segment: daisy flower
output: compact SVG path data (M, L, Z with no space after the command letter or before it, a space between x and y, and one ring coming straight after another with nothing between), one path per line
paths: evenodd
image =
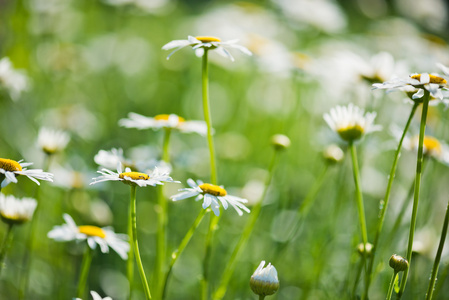
M197 133L205 137L207 133L207 127L205 121L187 121L183 118L174 114L161 114L154 117L148 117L135 113L129 113L127 118L119 120L119 125L126 128L147 129L151 128L157 130L163 128L177 129L178 130L185 133Z
M50 155L63 150L67 145L70 140L70 136L67 132L60 130L55 130L43 127L39 130L37 142L38 146L47 154Z
M130 168L126 168L123 173L122 164L118 164L117 172L114 172L108 169L104 168L100 171L97 172L101 174L101 176L92 179L95 180L89 184L92 185L100 182L109 181L120 181L124 183L129 185L133 185L142 187L149 186L163 185L163 182L178 182L180 181L175 181L169 176L169 172L166 170L160 170L156 168L149 174L138 172L133 172Z
M29 169L25 168L33 164L31 163L25 163L21 161L16 161L9 159L0 158L0 180L3 179L1 184L1 188L5 187L12 182L17 183L16 175L22 175L26 176L40 186L38 179L52 182L53 174L44 171L40 169L33 169L27 170Z
M28 88L28 79L23 73L19 71L14 69L10 60L8 57L5 57L0 60L0 87L5 89L13 100L17 100L22 92Z
M70 215L64 213L63 217L66 223L62 225L54 227L47 235L48 237L57 241L65 242L66 241L87 241L88 245L91 249L95 249L98 244L102 253L109 253L109 247L113 249L123 260L127 259L130 248L128 241L128 236L125 234L116 234L111 227L100 227L88 225L78 226L76 224Z
M215 50L221 55L234 61L233 57L230 53L225 47L234 48L250 56L252 55L251 51L244 47L236 44L239 40L233 40L222 42L220 38L209 36L198 36L196 37L190 36L185 40L174 40L166 44L161 49L166 50L176 49L167 56L168 60L173 54L179 50L188 46L191 46L194 51L195 49L195 54L199 57L203 56L205 49L210 50Z
M363 135L371 132L380 130L382 126L373 124L376 116L375 112L368 113L364 114L364 110L350 103L347 107L341 106L331 109L329 114L324 114L324 119L331 129L337 133L344 141L351 142L360 139Z
M0 192L0 215L2 219L5 223L12 224L21 224L29 221L32 217L37 205L37 201L32 198L24 198L20 199L13 196L12 195L6 196Z
M107 297L103 298L96 292L94 291L90 291L90 293L92 297L93 300L114 300L111 297ZM80 298L75 298L75 300L83 300Z
M251 277L250 282L250 286L252 290L255 294L263 296L270 295L274 294L279 288L279 281L277 271L275 267L269 263L264 269L265 261L262 261Z
M423 97L424 93L424 89L428 91L432 97L442 100L444 96L443 95L442 90L447 90L447 80L438 74L432 74L424 73L420 74L416 73L417 74L412 74L407 78L395 78L389 81L382 83L377 83L373 84L373 89L386 89L390 91L401 90L410 86L416 88L417 92L413 94L412 99L415 100ZM442 65L437 65L442 69L446 76L449 76L448 68L447 68Z
M244 215L243 214L242 210L248 213L251 211L245 206L241 203L245 203L249 202L245 199L234 196L228 195L226 190L221 186L214 185L209 183L204 183L200 180L195 181L191 179L187 179L187 184L191 187L189 188L178 189L181 193L171 196L172 201L176 201L196 196L196 201L203 199L203 209L206 209L210 206L216 216L220 215L219 203L221 202L222 206L227 209L229 204L235 209L240 216Z

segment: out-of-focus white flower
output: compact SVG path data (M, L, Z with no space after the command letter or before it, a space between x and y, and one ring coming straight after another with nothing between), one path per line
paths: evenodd
M63 150L66 147L70 140L70 136L67 132L60 130L56 130L43 127L39 130L37 142L39 147L46 153L50 155Z
M333 145L329 145L324 151L323 153L323 157L327 163L332 164L334 164L342 161L344 157L344 153L342 149L338 146L334 144Z
M5 57L0 60L0 87L5 89L13 100L17 100L22 92L28 88L28 80L26 76L21 72L14 69L10 60L8 57Z
M98 293L94 291L90 291L91 295L93 300L114 300L110 297L108 297L102 298ZM75 300L83 300L80 298L75 298Z
M129 113L127 118L119 120L119 125L127 128L146 129L153 128L151 129L157 130L163 128L167 128L176 129L182 132L187 133L197 133L203 136L207 135L207 124L203 121L187 121L183 118L174 114L161 114L154 117L148 117L135 113Z
M291 20L300 24L307 24L317 28L326 32L338 32L343 30L346 26L346 17L338 4L331 0L273 0L280 8L283 13Z
M151 186L162 185L166 182L178 182L180 181L175 181L170 177L168 172L165 170L160 171L159 169L155 168L154 171L149 174L138 172L132 172L130 168L126 168L124 172L123 172L121 163L119 164L117 169L117 173L105 168L97 172L103 175L92 179L94 180L90 185L106 181L120 181L126 184L131 185L136 185L142 187Z
M402 63L396 63L391 53L387 52L381 52L371 57L369 60L364 60L361 58L358 64L357 64L360 70L360 74L361 78L372 84L378 82L383 82L388 80L399 74L406 72L406 66Z
M24 198L20 199L15 197L11 195L6 196L0 192L0 215L3 221L9 224L21 224L31 219L37 205L37 201L32 198Z
M241 203L245 203L249 202L245 199L234 196L228 195L226 190L221 186L214 185L209 183L204 183L200 180L195 181L191 179L187 179L187 183L191 188L186 188L180 189L181 193L179 193L170 197L173 201L176 201L196 196L196 201L203 200L203 209L206 209L210 206L215 215L218 216L220 215L220 202L225 210L227 209L229 204L235 209L240 216L244 215L243 214L242 210L248 213L251 211L244 205Z
M166 44L161 49L166 50L176 49L170 53L167 58L168 59L177 51L190 45L194 51L195 49L195 54L199 57L203 56L205 49L210 50L215 50L221 55L234 61L234 59L230 52L225 48L227 47L237 49L243 53L251 56L252 54L248 49L240 45L237 45L238 40L233 40L222 42L220 38L209 36L200 36L194 37L189 35L187 40L174 40Z
M276 268L270 263L264 268L265 262L266 261L262 261L251 277L250 282L250 287L254 293L260 296L265 296L274 294L278 290L280 285Z
M338 106L332 109L329 114L324 114L324 119L331 129L337 133L343 140L350 142L361 139L363 135L371 132L381 130L381 125L374 125L374 120L376 116L375 112L368 113L364 114L364 110L350 103L348 106Z
M16 161L9 159L0 158L0 180L3 179L1 183L1 188L5 187L12 182L16 183L18 182L16 178L17 175L24 175L37 184L40 185L38 179L53 182L53 174L44 171L40 169L32 169L28 170L27 167L34 163L25 163L21 161Z
M169 0L103 0L104 3L114 6L132 6L141 11L145 13L152 14L156 14L163 13L166 8L170 5L171 1Z
M88 245L91 249L95 249L98 244L102 253L108 253L110 246L122 259L126 260L128 256L127 253L129 252L130 248L128 241L128 236L125 234L116 234L111 227L105 227L101 228L96 226L87 225L77 226L69 214L64 214L63 217L66 223L62 225L54 227L47 235L48 237L60 242L73 241L87 241Z
M405 16L407 19L411 19L419 23L427 28L432 29L431 31L438 31L443 32L446 28L446 24L448 16L447 9L447 2L443 0L429 0L425 2L419 2L412 0L396 0L395 3L395 8L399 11L401 15Z

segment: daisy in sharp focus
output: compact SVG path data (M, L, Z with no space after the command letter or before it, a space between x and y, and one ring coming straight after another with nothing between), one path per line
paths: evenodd
M33 164L31 163L25 163L21 161L16 161L9 159L0 158L0 180L2 180L1 184L1 188L6 187L10 182L18 183L16 176L19 175L23 175L27 177L33 181L40 186L39 180L43 180L53 182L53 174L44 171L40 169L33 169L27 170L29 169L25 168Z
M94 180L90 185L106 181L120 181L126 184L131 185L143 187L150 186L163 185L163 182L178 182L180 181L175 181L169 176L169 172L165 169L166 170L160 170L156 168L149 174L138 172L134 172L129 168L127 168L123 171L121 163L119 164L116 172L111 171L111 170L104 168L100 171L96 171L102 175L92 179Z
M210 206L215 215L218 216L220 215L220 202L226 211L229 203L241 217L243 214L242 210L248 213L251 211L244 205L241 203L245 203L249 202L245 199L234 196L228 195L226 190L221 186L214 185L209 183L204 183L200 180L195 181L191 179L187 179L187 184L191 187L189 188L178 189L182 193L179 193L170 197L173 201L176 201L196 196L196 201L203 200L203 209L206 209Z
M24 198L20 199L15 197L11 195L6 196L0 192L0 214L1 218L5 223L14 225L18 224L22 224L28 221L32 218L37 205L37 201L32 198Z
M373 89L387 89L388 91L401 90L410 86L416 88L417 92L413 94L412 99L418 99L423 97L424 93L424 89L428 91L432 97L442 100L444 96L442 91L448 89L447 80L443 76L438 74L433 74L423 73L421 74L412 74L407 78L395 78L389 81L382 83L377 83L373 84ZM449 69L439 63L438 67L445 73L445 76L449 76Z
M56 130L43 127L39 130L37 142L38 146L42 149L42 151L49 155L62 151L66 147L70 140L70 136L67 132L60 130Z
M338 106L334 108L328 113L324 114L323 118L332 130L339 134L342 139L348 142L359 140L363 135L371 132L380 130L382 126L373 124L376 116L376 112L366 113L365 115L364 110L350 103L348 106Z
M128 118L126 118L119 120L119 125L127 128L146 129L150 128L156 130L163 128L176 129L184 133L197 133L203 136L207 135L207 127L205 121L187 121L183 118L174 114L161 114L154 117L148 117L135 113L128 113Z
M54 227L47 235L48 237L57 241L65 242L66 241L87 241L88 245L91 249L95 249L98 244L102 253L109 253L109 247L113 249L122 259L126 260L130 249L127 234L116 234L111 227L105 227L101 228L96 226L86 225L78 227L69 214L64 214L63 217L66 223L62 225Z
M174 40L166 44L161 49L166 50L176 49L167 56L168 60L173 54L179 50L188 46L191 46L194 51L195 49L195 54L199 57L203 56L205 50L215 50L221 55L234 61L233 57L230 53L225 47L233 48L238 50L247 55L251 56L253 54L248 49L240 45L237 45L238 40L233 40L222 42L220 38L209 36L200 36L194 37L189 35L187 40Z

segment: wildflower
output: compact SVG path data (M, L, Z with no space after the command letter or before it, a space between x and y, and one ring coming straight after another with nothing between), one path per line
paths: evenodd
M54 227L47 235L48 237L60 242L71 241L87 241L88 245L91 249L95 249L97 244L99 246L102 253L109 253L109 247L113 249L122 259L126 260L128 256L127 253L129 252L130 248L128 241L128 236L125 234L116 234L111 227L105 227L101 228L96 226L86 225L78 227L69 214L64 214L63 217L66 223L62 225Z
M424 89L428 91L432 97L442 100L444 96L443 95L442 89L447 89L447 80L438 74L432 74L424 73L420 74L416 73L417 74L412 74L407 78L395 78L389 81L381 83L377 83L373 84L374 89L387 89L390 91L396 90L400 90L410 86L416 88L417 92L412 95L412 99L415 100L423 97L424 93ZM447 68L443 66L444 67L443 72L447 72ZM439 65L441 69L442 65ZM449 73L445 75L449 75Z
M239 50L245 54L251 56L252 54L248 49L240 45L235 44L239 40L234 40L223 42L217 37L207 36L200 36L194 37L189 35L187 40L174 40L166 44L161 49L166 50L176 49L170 53L167 58L168 59L177 51L188 46L192 46L192 48L195 52L196 56L200 57L203 56L205 49L210 50L215 50L221 55L230 59L234 61L233 57L230 53L225 47L235 48L235 49Z
M269 263L264 269L265 261L262 261L251 277L250 282L250 287L254 293L260 296L265 296L274 294L279 288L279 282L277 272L275 267Z
M26 176L37 184L40 185L37 179L42 180L53 182L53 174L47 172L43 172L43 170L39 169L33 169L27 170L29 169L25 168L33 164L31 163L25 163L20 160L19 162L9 159L0 158L0 180L3 179L1 184L1 188L3 188L12 182L17 183L16 175L22 175Z
M12 99L15 100L19 97L22 92L27 89L28 85L28 81L26 76L19 71L15 70L14 69L10 60L8 57L5 57L0 60L0 87L4 88L9 94Z
M271 140L273 145L276 148L274 149L280 150L285 149L289 147L291 143L289 138L286 136L281 134L277 134L273 136Z
M105 168L97 172L103 175L92 179L94 180L90 185L106 181L121 181L126 184L131 185L136 185L142 187L149 186L163 185L163 182L179 182L174 180L169 176L169 172L166 170L160 170L156 168L149 174L138 172L132 172L130 168L126 168L124 172L123 172L121 163L119 164L117 169L117 173Z
M13 196L12 195L6 196L0 193L0 215L3 221L6 223L14 225L15 224L21 224L29 221L32 217L37 205L37 201L32 198L24 198L20 199Z
M176 201L196 196L196 201L203 199L203 209L206 209L210 206L216 216L220 215L219 203L220 201L225 210L227 209L229 204L235 209L240 216L244 215L243 214L242 209L248 213L251 211L245 206L241 203L245 203L249 202L245 199L234 196L228 195L226 190L221 186L214 185L209 183L204 183L200 180L195 181L191 179L187 179L187 184L191 187L189 188L178 189L182 192L172 196L171 197L172 201Z
M357 246L357 250L360 255L363 255L365 252L366 250L366 255L369 256L372 254L372 250L373 246L371 243L367 243L366 242L365 247L363 243L359 243Z
M409 264L407 260L399 255L393 254L390 259L389 262L390 267L394 269L395 272L399 272L404 271L407 269Z
M329 114L324 114L324 119L331 129L337 133L344 141L351 142L360 139L363 135L371 132L380 130L381 126L372 124L377 114L374 112L364 114L364 110L350 103L347 107L339 106L331 110Z
M126 128L147 129L151 128L157 130L163 128L177 129L178 130L185 133L197 133L203 136L207 135L207 127L205 121L187 121L183 118L174 114L163 114L157 115L153 118L144 116L136 113L129 113L127 119L122 119L119 121L119 125Z
M63 150L67 145L70 140L70 135L66 132L61 130L57 130L49 129L44 127L39 130L37 142L39 146L46 154L50 155Z
M323 156L325 160L328 164L334 164L339 162L343 160L344 156L344 152L343 151L339 146L335 145L330 145L324 150L323 155Z

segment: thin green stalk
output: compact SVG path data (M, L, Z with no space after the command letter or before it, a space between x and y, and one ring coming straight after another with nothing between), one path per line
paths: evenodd
M356 276L355 278L353 287L351 295L352 295L352 298L350 299L357 299L356 294L358 284L360 280L360 278L363 268L365 264L363 257L362 257L356 271Z
M13 233L12 228L13 230L13 225L12 223L8 223L7 231L6 232L2 244L0 252L0 274L4 267L4 260L6 256L6 254L12 242Z
M351 154L352 161L353 167L353 174L356 192L356 199L358 211L360 227L361 231L363 245L365 246L368 242L365 216L363 198L361 188L361 182L357 158L356 148L353 142L349 142L349 147Z
M413 205L410 228L408 246L406 258L409 263L408 268L404 272L401 283L400 289L397 295L397 299L401 299L403 292L404 292L411 264L412 254L412 248L413 242L416 223L417 214L421 181L422 174L423 154L423 146L426 124L427 114L430 95L429 91L424 89L423 103L421 121L420 127L419 140L416 171L414 191L414 198Z
M265 184L265 188L262 196L260 200L253 208L246 226L241 236L228 261L222 276L219 286L214 294L212 298L215 300L219 300L223 298L226 292L229 282L234 271L237 260L241 253L244 249L253 230L261 210L262 205L263 201L266 196L269 187L273 177L273 173L276 162L277 155L278 151L275 150L268 169L269 175Z
M136 259L137 265L142 282L144 289L145 295L147 300L151 299L151 295L149 286L147 281L142 263L138 246L137 237L137 233L136 210L136 186L131 186L131 196L130 207L132 223L132 235L131 239L133 244L132 245Z
M205 47L202 62L202 95L204 116L207 127L207 137L210 155L211 183L217 185L217 172L213 139L212 134L212 123L211 119L209 95L208 76L208 49ZM211 253L213 236L219 220L220 219L213 214L211 214L208 233L206 237L205 254L203 265L203 277L201 283L201 299L207 300L209 275L208 270Z
M214 144L212 134L212 125L210 105L209 97L208 74L208 50L204 48L204 53L202 61L202 100L204 116L205 121L207 125L207 137L210 155L211 183L213 184L217 184L217 170L216 165Z
M310 209L311 206L316 198L316 196L322 185L324 181L326 175L329 168L329 164L326 163L322 171L311 188L310 189L304 200L298 209L297 215L305 217Z
M387 294L386 300L391 300L392 292L393 292L394 284L396 277L398 273L399 272L394 271L392 278L390 282L389 288Z
M446 265L442 272L440 272L440 275L435 288L434 295L436 297L438 296L442 288L446 286L445 283L447 277L449 273L449 263L446 263Z
M166 242L166 233L168 209L168 205L167 201L164 196L163 191L164 186L162 185L157 187L158 208L158 222L156 256L156 260L155 264L154 277L156 280L157 287L156 291L158 295L161 295L163 273L164 264L166 260ZM163 162L169 163L169 148L170 136L172 131L171 128L166 128L164 131L162 158Z
M128 299L132 298L133 287L134 275L134 254L132 238L133 234L132 228L133 228L132 224L132 220L131 207L129 207L128 218L128 234L129 238L130 250L128 254L127 265L127 277L129 285L129 292Z
M199 225L205 215L207 210L201 209L201 210L197 217L190 228L187 232L177 249L172 253L171 258L172 258L167 271L162 282L163 289L162 292L162 299L165 299L167 291L168 281L168 279L170 275L174 265L186 247L193 235L196 229Z
M88 277L90 267L93 255L93 252L91 248L87 245L86 244L86 249L84 253L82 261L80 274L78 284L77 293L77 297L83 299Z
M381 234L386 212L388 206L391 190L392 185L394 180L398 162L403 142L419 103L415 102L412 108L403 132L396 150L392 166L390 172L387 187L383 201L374 240L373 243L373 247L371 253L371 257L369 260L367 274L367 279L365 289L364 299L368 298L369 289L372 279L372 272L375 259L375 254L378 247L379 238Z
M426 297L426 300L431 300L433 295L436 279L438 272L440 262L443 249L447 233L449 221L449 201L448 204L446 211L445 218L443 224L442 231L438 248L434 263L430 280Z

